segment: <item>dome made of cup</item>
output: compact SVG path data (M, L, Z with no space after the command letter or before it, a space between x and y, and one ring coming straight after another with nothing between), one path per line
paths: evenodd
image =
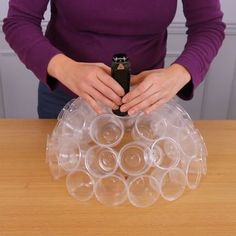
M134 207L147 207L153 205L161 197L168 201L176 200L183 194L186 187L193 189L197 188L200 183L202 176L206 175L207 169L206 159L207 155L207 149L203 138L200 132L195 126L191 118L185 110L174 99L163 105L148 115L141 112L132 116L119 117L113 113L111 109L104 107L103 114L98 115L82 98L72 100L66 104L59 114L56 125L47 140L46 159L53 178L58 179L66 175L66 183L69 194L79 201L85 201L91 199L94 195L100 203L111 206L117 206L128 200Z

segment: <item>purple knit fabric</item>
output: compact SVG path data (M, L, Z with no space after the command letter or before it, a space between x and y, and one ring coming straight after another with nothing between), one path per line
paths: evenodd
M176 12L177 0L122 0L118 1L104 0L79 0L75 1L61 0L10 0L8 16L4 20L3 30L10 45L28 69L32 70L37 77L45 83L52 84L53 78L48 79L47 70L48 63L53 56L59 53L63 53L76 61L87 62L102 62L110 66L113 54L122 52L129 56L132 66L132 74L136 74L144 70L164 67L164 59L166 54L167 28L172 21ZM222 21L222 15L219 0L182 0L188 29L188 38L182 54L177 58L176 62L184 66L190 73L193 80L181 90L178 95L184 99L190 99L193 95L193 88L197 87L204 77L212 60L216 55L223 41L225 25ZM49 2L51 3L51 18L44 37L41 27L41 20Z

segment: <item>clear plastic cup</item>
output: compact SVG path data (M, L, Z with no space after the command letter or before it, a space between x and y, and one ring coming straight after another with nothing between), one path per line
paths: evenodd
M176 109L174 105L170 103L166 103L156 109L154 112L155 113L159 115L160 117L165 118L169 122L174 123L179 121L176 121L177 115Z
M90 174L98 178L107 175L109 175L114 174L118 167L117 156L116 152L112 149L108 147L100 146L97 145L92 147L87 151L85 159L85 165Z
M129 115L125 116L116 116L114 113L115 117L117 117L122 122L126 132L130 132L132 129L138 116L138 114L137 114L130 116Z
M89 130L91 122L97 115L97 113L80 97L76 99L73 99L67 103L60 113L58 117L59 122L61 127L60 134L64 135L68 133L75 133L79 132L83 129L87 129Z
M76 99L73 99L68 102L66 104L62 109L59 114L57 118L57 120L59 120L63 119L64 116L66 112L71 112L69 111L75 110L71 107L71 103L72 105Z
M78 170L76 171L71 173L67 175L66 182L67 189L70 195L76 199L80 201L87 201L92 198L92 197L94 193L94 181L91 175L87 172L83 170Z
M193 123L192 123L191 119L186 111L179 105L172 101L160 107L156 112L158 111L160 115L166 119L167 126L166 131L166 136L172 137L173 139L177 140L180 128L189 127L193 127Z
M46 160L45 158L46 163L48 163L50 158L50 153L52 150L53 146L52 137L49 135L47 135L46 148Z
M186 120L183 119L183 113L182 108L178 108L175 104L171 103L167 104L169 103L166 104L160 108L160 111L168 121L171 125L177 128L184 127L186 124Z
M72 139L70 138L62 138L61 137L57 155L58 157L58 162L61 167L66 171L69 172L75 170L79 165L81 156L81 152L79 144Z
M150 150L148 146L147 147L144 143L138 142L130 142L122 147L119 153L118 157L119 165L122 171L128 175L133 176L135 176L143 174L148 171L151 166Z
M142 175L133 178L129 181L128 188L128 198L131 204L137 207L143 208L148 207L152 205L156 202L160 195L158 182L156 180L153 176L146 175Z
M63 120L63 125L62 132L64 133L69 132L73 133L74 137L76 135L81 135L81 133L83 129L85 126L86 117L77 110L76 110L69 112L65 112L65 114L62 120Z
M52 177L56 180L66 175L66 171L59 165L57 155L57 144L54 139L51 138L53 137L48 136L47 140L46 155L46 162L48 163L50 172Z
M91 145L93 142L89 134L90 127L87 123L89 118L90 117L86 115L79 109L77 110L75 110L69 113L68 114L63 121L64 122L62 131L64 136L65 133L67 137L68 136L72 136L75 141L79 143L82 149L84 149Z
M194 126L192 120L190 116L186 111L183 106L180 105L176 99L172 99L172 100L168 102L168 105L172 106L172 108L178 117L179 118L175 124L178 125L179 122L179 127L182 127L186 125L193 127Z
M96 182L95 187L95 195L98 201L105 205L110 206L117 206L122 204L127 198L127 187L125 179L118 175L110 175L102 177Z
M167 122L166 136L171 138L175 140L178 140L178 137L180 128L173 125L168 121Z
M186 177L182 169L178 168L168 169L170 170L165 170L158 168L154 169L154 170L151 175L158 181L160 188L160 193L163 198L168 201L173 201L179 198L183 193L185 189L186 185Z
M71 130L65 130L64 127L64 122L63 120L59 120L54 128L52 132L52 138L56 139L60 139L62 136L65 137L73 137L73 130L69 129ZM64 131L69 131L67 132Z
M186 168L187 186L191 189L195 189L199 186L202 174L202 160L200 159L194 158L188 161Z
M76 123L81 123L81 121L80 119L76 120L78 118L74 117L73 118L73 113L78 112L76 111L70 113L66 111L64 112L69 114L64 114L64 118L59 120L56 125L52 133L52 137L56 139L65 138L76 138L76 134L77 134L81 135L82 129L76 128L77 127Z
M182 130L187 128L188 127L192 127L189 122L183 120L183 118L179 115L182 115L177 113L180 113L175 110L175 112L173 112L173 116L168 118L167 121L168 125L167 126L166 132L166 136L168 136L172 138L177 141L179 137Z
M193 130L188 128L189 127L184 127L186 128L181 128L179 129L178 140L177 140L181 149L182 153L185 158L190 159L196 157L198 153L198 145L199 143L197 135Z
M120 119L115 116L111 114L104 114L96 117L92 122L90 129L90 135L92 139L96 144L111 147L113 147L120 143L123 137L124 133L124 127Z
M175 140L169 137L164 137L157 140L152 144L151 149L151 153L152 161L153 165L158 167L159 168L164 169L168 169L176 167L178 165L180 158L180 152L179 147Z
M185 124L191 127L194 127L192 120L190 116L186 111L181 105L176 103L176 105L175 106L180 115L182 122L183 120L182 124L184 125Z
M82 99L80 100L82 101L80 106L78 107L77 111L81 114L82 114L85 119L85 123L84 127L88 130L89 130L92 122L97 116L97 113L93 110L89 104Z
M202 162L202 174L205 175L207 174L207 157L208 153L205 143L203 143L205 142L201 143L200 148L200 155Z
M135 122L134 126L132 130L132 138L137 141L142 141L148 143L152 143L157 139L165 135L166 130L167 126L166 120L159 115L161 114L156 113L152 113L148 115L141 113L137 118Z
M206 175L207 171L207 159L208 153L206 145L202 136L199 130L198 129L194 129L195 139L197 140L198 144L198 154L196 158L198 158L202 160L202 169L201 171L203 175Z
M134 124L137 117L138 117L139 113L137 113L133 115L119 116L112 112L114 111L109 107L105 107L105 112L103 113L111 114L115 117L119 119L120 119L121 123L122 122L125 129L125 130L129 132L132 128ZM101 105L104 107L104 104Z

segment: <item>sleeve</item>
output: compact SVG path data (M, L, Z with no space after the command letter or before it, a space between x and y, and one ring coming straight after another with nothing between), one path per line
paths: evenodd
M223 14L220 8L220 4L219 0L182 0L183 4L184 14L186 18L187 34L187 41L184 49L181 55L177 59L174 63L180 64L186 68L189 72L191 76L191 81L180 90L177 95L184 100L188 100L192 98L194 90L203 80L209 68L210 64L214 58L216 56L225 36L224 31L226 25L222 22Z
M46 84L48 81L47 67L50 60L53 56L61 52L51 44L47 38L43 34L41 26L41 22L43 18L44 12L46 11L49 0L9 0L9 9L7 17L4 20L3 26L3 30L5 34L6 40L12 48L16 53L20 59L26 66L29 69L43 82Z

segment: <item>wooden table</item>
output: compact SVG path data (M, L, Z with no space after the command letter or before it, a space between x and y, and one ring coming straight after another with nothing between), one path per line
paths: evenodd
M196 190L192 191L185 191L184 195L178 200L173 202L167 202L159 199L154 206L146 209L135 208L128 204L115 208L108 208L100 204L94 199L82 204L71 198L66 190L64 178L58 181L52 180L45 162L45 153L46 135L51 132L56 122L55 120L0 120L0 236L16 235L56 235L107 236L120 235L124 236L175 235L191 235L232 236L236 235L236 121L196 121L195 125L199 128L205 140L209 151L208 164L208 173Z

